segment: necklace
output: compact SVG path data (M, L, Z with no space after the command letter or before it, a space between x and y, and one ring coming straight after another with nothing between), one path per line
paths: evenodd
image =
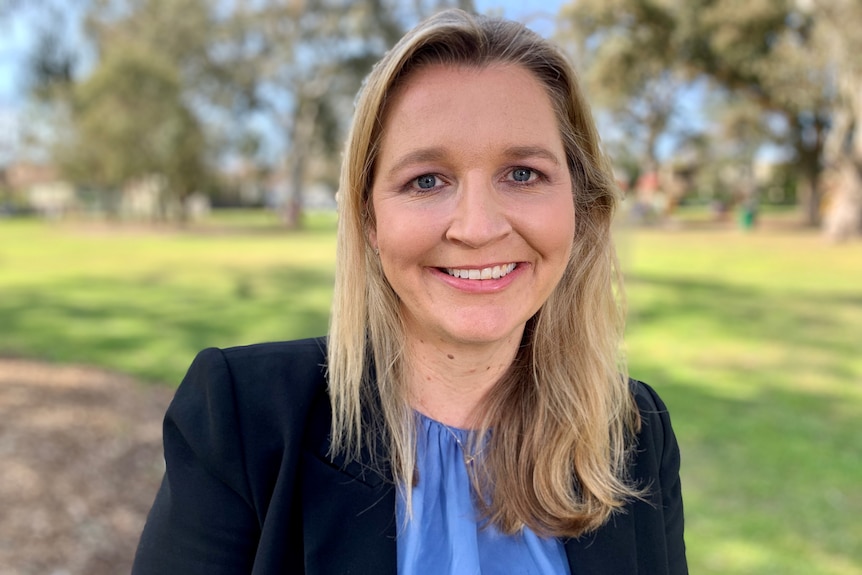
M471 454L467 449L456 432L447 425L441 422L441 425L447 429L461 450L465 465L472 466L475 460L480 456L484 449L484 445L477 451Z

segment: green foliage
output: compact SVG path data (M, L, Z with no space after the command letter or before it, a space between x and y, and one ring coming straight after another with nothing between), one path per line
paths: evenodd
M182 201L193 191L209 191L216 161L236 169L237 187L260 188L269 174L279 175L279 188L288 194L283 219L288 226L301 210L302 189L310 182L335 182L339 157L355 93L374 62L419 18L451 4L471 9L471 0L438 0L408 4L389 0L285 2L279 0L215 3L204 0L87 0L81 10L85 15L85 34L97 59L89 76L75 77L77 56L57 41L63 30L49 14L63 14L67 7L59 0L38 0L44 14L37 27L45 29L30 64L40 87L33 94L57 105L56 120L44 120L57 140L53 159L63 165L66 176L77 184L117 191L129 183L159 183L182 215ZM267 146L248 145L265 138Z
M711 132L707 142L733 142L737 149L732 161L740 166L740 173L750 172L757 145L769 140L795 153L796 177L807 197L806 212L810 224L819 222L821 193L821 169L829 163L824 145L831 129L842 143L862 131L849 129L862 115L858 97L862 65L855 25L862 13L854 0L796 2L785 0L579 0L566 7L560 16L570 29L569 35L580 39L583 60L588 64L586 77L600 103L615 111L618 117L633 118L641 130L629 133L647 150L673 126L673 80L682 77L694 82L706 80L721 91L730 111L715 118L725 134L717 139ZM848 186L862 197L862 179L856 176ZM757 114L748 114L741 124L739 110L753 105ZM857 151L855 160L843 162L862 167L862 152ZM701 160L702 165L724 154L708 153Z
M76 182L117 190L130 181L156 175L166 178L168 187L180 202L201 184L204 176L203 156L205 141L197 120L184 103L177 71L169 60L131 45L125 49L111 52L92 76L75 88L73 104L74 137L59 151L63 166Z
M862 575L862 490L862 447L857 426L862 416L862 362L858 340L862 323L862 243L834 248L814 234L759 230L746 234L708 229L706 213L692 213L692 230L624 232L619 240L631 307L627 346L632 375L654 385L670 407L683 451L682 477L686 499L687 539L692 573L711 575ZM302 232L284 233L275 213L229 212L184 231L55 225L32 221L0 220L0 353L106 366L151 380L176 384L199 348L324 334L326 329L334 266L334 214L310 214Z
M623 0L579 0L564 8L558 37L564 44L573 39L579 55L585 66L585 80L591 99L612 114L616 125L624 131L623 146L626 154L639 157L641 172L648 173L658 170L658 142L660 137L671 130L671 124L677 105L676 97L682 84L675 68L673 34L674 19L667 6L657 3Z
M66 113L58 115L59 122L53 130L57 137L53 152L66 177L77 184L118 194L126 185L146 181L157 184L161 189L161 215L165 216L169 203L183 216L184 200L193 192L206 188L208 171L205 160L209 145L199 118L190 106L190 83L202 82L207 73L206 42L209 36L207 3L201 0L93 0L86 25L100 57L91 74L81 79L69 80L65 90L52 92L52 97Z

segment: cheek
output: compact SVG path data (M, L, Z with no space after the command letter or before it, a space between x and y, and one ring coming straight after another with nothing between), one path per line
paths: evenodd
M407 261L415 258L420 249L422 242L421 238L410 223L401 221L397 218L388 218L386 214L379 214L376 231L374 233L375 245L379 250L379 255L387 276L406 265Z
M559 202L555 202L546 209L544 214L535 220L542 222L542 225L535 228L535 232L541 238L548 248L565 253L566 259L574 241L574 237L576 228L575 221L576 220L574 202L563 197Z
M382 255L386 252L386 256L395 259L402 259L415 256L434 248L439 242L447 219L445 211L435 206L421 206L409 203L403 204L392 201L389 205L378 205L375 236Z

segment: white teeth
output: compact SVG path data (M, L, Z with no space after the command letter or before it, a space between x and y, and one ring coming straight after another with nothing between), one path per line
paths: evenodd
M475 280L498 279L507 275L516 268L516 263L511 263L506 265L490 267L479 269L466 269L446 268L447 273L457 278Z

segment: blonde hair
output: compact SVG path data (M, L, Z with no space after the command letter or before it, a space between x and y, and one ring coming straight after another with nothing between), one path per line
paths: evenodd
M640 421L619 352L623 319L618 267L609 231L618 194L587 104L579 88L571 65L557 48L518 23L448 10L428 19L404 36L373 69L358 97L343 162L340 185L336 275L328 354L329 391L332 399L332 451L356 460L364 449L378 467L390 466L396 483L405 490L409 504L415 468L415 420L402 384L404 334L396 295L386 279L368 238L374 222L370 196L388 99L413 71L432 64L479 67L495 64L517 64L532 72L547 90L555 110L573 184L576 220L572 254L562 279L538 313L528 322L519 352L511 368L484 399L474 437L491 437L472 476L481 513L504 532L513 533L526 526L543 535L578 536L601 525L639 491L627 479L627 462Z

